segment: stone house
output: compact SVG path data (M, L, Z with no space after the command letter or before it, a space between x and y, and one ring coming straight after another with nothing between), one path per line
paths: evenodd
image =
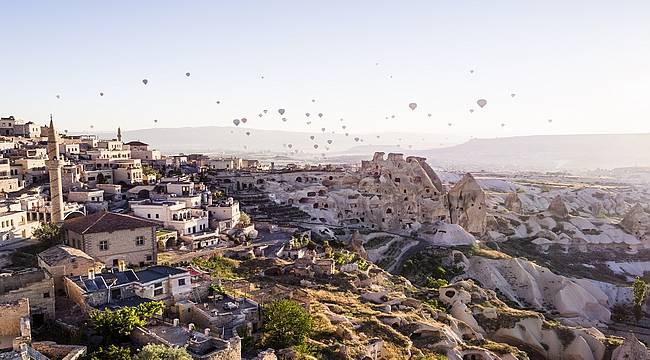
M38 254L38 265L54 278L54 286L57 293L61 293L65 290L63 278L66 276L79 276L87 274L91 270L97 273L102 271L105 266L84 252L78 249L63 245L59 245L50 248Z
M193 290L191 276L187 270L165 266L154 266L146 269L137 271L122 268L108 272L95 274L91 271L85 276L64 277L64 282L67 295L85 311L95 308L115 308L123 306L129 306L148 301L162 301L168 304L174 304L175 302L191 298Z
M53 278L46 272L42 269L29 269L18 272L0 274L0 303L10 303L25 298L29 300L32 323L36 326L40 326L47 320L53 320L55 317L55 305L54 282Z
M155 233L158 225L151 221L132 216L107 212L101 212L93 214L66 220L64 224L67 245L81 250L96 259L110 266L117 266L120 260L130 265L144 266L148 264L155 264L157 260L157 242Z
M177 318L173 323L168 323L160 321L146 327L147 328L139 327L135 328L131 335L132 342L140 347L149 344L160 344L173 347L185 347L189 355L196 360L241 360L241 339L234 333L225 340L211 334L211 329L205 329L203 332L195 331L193 323L186 326L180 326Z

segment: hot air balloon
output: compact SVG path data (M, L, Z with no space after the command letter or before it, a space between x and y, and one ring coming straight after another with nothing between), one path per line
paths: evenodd
M291 149L293 145L292 144L288 144L287 147Z
M474 72L474 70L470 70L470 74L473 74Z
M98 94L103 97L105 95L103 94L105 93L101 92Z
M147 79L143 79L142 82L145 86L146 85L148 84L148 80Z
M475 112L473 111L475 110L470 108L469 111L471 113Z
M246 118L242 118L241 121L242 123L246 123L247 121L247 119Z
M310 139L313 140L315 139L315 136L311 135L313 136L310 136Z
M93 129L94 127L94 125L90 125L90 128Z
M417 108L417 104L415 103L409 103L408 107L409 105L409 107L412 111L416 109Z
M318 149L319 145L318 147L318 144L315 144L313 145L314 149Z
M501 123L501 127L505 127L506 124L505 123Z
M391 115L391 119L392 117L394 120L395 116L396 115Z
M551 123L554 121L552 119L548 119L548 122Z
M263 115L264 114L260 113L259 112L258 117L262 118L260 117L263 117Z
M484 99L479 99L478 101L477 99L477 103L482 109L487 103L488 102Z
M433 116L432 115L430 112L428 115L427 113L428 117L429 117Z
M264 115L265 114L269 111L265 109L263 111Z
M313 104L314 103L317 101L314 99L311 100Z
M304 114L306 115L304 116L309 117L310 115L310 113L308 112Z
M240 120L238 119L234 119L233 122L237 127L240 123Z
M278 110L279 114L282 115L285 113L285 109L282 109L282 108Z
M323 117L323 113L319 113L318 115L321 119Z
M354 138L355 142L358 142L360 140L358 139L360 138L356 137Z
M349 136L349 133L345 133L345 136Z
M56 97L58 99L62 98L61 97L61 96L57 94Z
M285 118L284 116L282 119L283 122L286 122L287 120L286 116Z
M313 122L310 121L307 121L306 124L309 125Z
M510 95L513 99L514 98L516 94L515 93L511 93Z
M325 128L321 128L321 131L324 132L325 132L326 129Z
M452 123L448 123L448 126L452 126Z
M222 103L220 101L216 101L217 105L218 104Z
M327 141L328 144L332 144L333 141L330 139L328 140Z
M157 123L159 121L156 119L154 119L154 123Z
M251 133L250 132L246 132L246 135L249 136L250 136Z
M380 135L377 135L376 138L379 139L380 137Z
M186 77L190 77L190 72L187 72L185 73Z
M346 130L344 129L346 129L346 125L342 125L342 129Z

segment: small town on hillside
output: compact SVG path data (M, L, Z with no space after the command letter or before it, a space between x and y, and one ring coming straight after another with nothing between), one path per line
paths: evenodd
M487 194L471 174L455 179L451 187L421 157L379 153L357 165L283 165L233 157L212 157L201 154L164 155L141 140L124 142L119 127L112 139L100 139L93 134L69 135L58 131L52 118L46 127L4 116L0 122L2 161L0 312L3 320L0 359L112 359L145 358L152 345L179 352L175 359L296 359L305 354L320 354L318 358L403 359L407 350L419 352L425 360L429 354L453 354L460 359L491 359L494 354L524 355L516 348L476 339L459 346L445 340L452 329L481 337L477 330L458 328L460 320L471 324L464 296L481 296L501 318L514 310L469 280L450 285L446 281L476 266L464 254L479 253L488 258L506 256L476 242L500 229L489 216ZM591 324L606 320L610 312L585 302L588 311L557 301L558 317L581 311ZM621 224L625 230L644 240L646 230L643 209L632 207ZM609 341L623 354L638 351L638 340L622 331ZM558 196L551 200L545 213L558 219L570 217L568 205ZM522 201L514 192L504 198L506 209L522 211ZM434 252L428 263L417 263L418 254ZM574 351L559 342L553 352ZM490 317L476 316L487 329ZM643 252L643 243L633 248ZM397 270L409 278L392 274Z

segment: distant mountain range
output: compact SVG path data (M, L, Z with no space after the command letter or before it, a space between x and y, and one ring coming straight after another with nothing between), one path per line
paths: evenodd
M333 134L331 130L311 132L299 132L251 129L244 127L227 127L208 126L204 127L158 128L124 131L123 136L124 141L139 140L149 144L165 153L180 153L201 152L205 153L236 152L271 152L291 154L295 154L297 149L299 154L314 156L323 153L332 154L336 152L345 152L357 145L366 144L373 144L382 148L387 146L417 149L427 149L458 144L463 142L467 138L432 134L404 133L351 133L347 135L338 131ZM116 133L98 133L101 138L114 138Z
M310 158L325 153L328 159L337 159L341 161L355 161L371 157L374 151L395 152L426 157L433 166L474 170L581 170L601 168L606 169L639 166L650 166L650 134L546 135L467 140L463 138L432 134L400 133L333 134L329 132L296 132L211 126L207 127L159 128L125 131L123 137L125 141L140 140L166 153L257 153L280 154L298 158ZM103 137L114 137L114 134L97 134Z
M488 170L491 168L504 169L551 170L566 170L609 169L623 167L650 166L650 134L602 134L597 135L564 135L530 136L487 139L474 139L462 144L445 148L428 150L420 153L427 158L429 162L435 165L447 167L461 166L467 168Z

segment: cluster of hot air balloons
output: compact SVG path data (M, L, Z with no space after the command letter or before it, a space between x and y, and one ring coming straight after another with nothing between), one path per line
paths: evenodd
M324 112L308 112L304 113L307 125L311 125L314 121L312 115L316 114L319 120L325 117ZM285 115L288 113L286 109L282 107L277 109L281 122L286 122L290 119ZM315 150L323 147L329 151L329 146L335 142L331 139L325 139L327 145L314 143L312 145ZM246 117L241 117L231 120L235 127L248 123ZM485 98L478 98L475 102L479 109L483 109L487 106L488 102ZM413 101L408 103L408 107L412 112L416 112L419 107L418 103ZM344 136L350 136L347 124L341 124L340 129L344 131ZM330 128L332 134L337 133L328 126L323 126L319 128L323 134ZM358 136L353 137L354 142L364 142L364 139ZM385 120L393 119L397 119L395 114L386 115ZM260 119L269 111L265 109L257 115ZM149 78L143 78L141 81L143 85L147 86L149 82ZM283 144L283 147L290 149L294 148L294 144ZM184 73L186 78L192 77L189 71ZM476 112L475 108L469 108L470 114ZM99 92L99 97L104 97L105 93L103 91ZM512 92L508 94L515 99L516 93ZM473 75L476 71L470 68L469 73ZM61 94L56 94L56 99L62 99ZM311 103L314 104L317 102L315 98L311 98ZM252 135L251 130L244 133L248 136ZM315 136L311 134L310 139L315 142ZM430 119L433 115L430 112L426 114ZM500 123L501 128L505 127L506 123ZM221 104L221 100L216 100L216 104ZM547 119L549 124L554 121L551 119ZM374 66L379 66L380 62L376 62ZM448 122L447 125L452 127L452 123ZM340 122L344 122L344 118L340 118ZM376 135L376 139L380 139L380 135ZM153 123L159 123L156 118ZM293 150L298 153L298 148ZM261 79L266 78L262 74ZM402 142L401 137L397 141ZM412 148L412 145L408 145L408 148ZM392 78L393 74L388 76ZM92 124L90 127L95 128ZM399 143L397 146L401 146Z

